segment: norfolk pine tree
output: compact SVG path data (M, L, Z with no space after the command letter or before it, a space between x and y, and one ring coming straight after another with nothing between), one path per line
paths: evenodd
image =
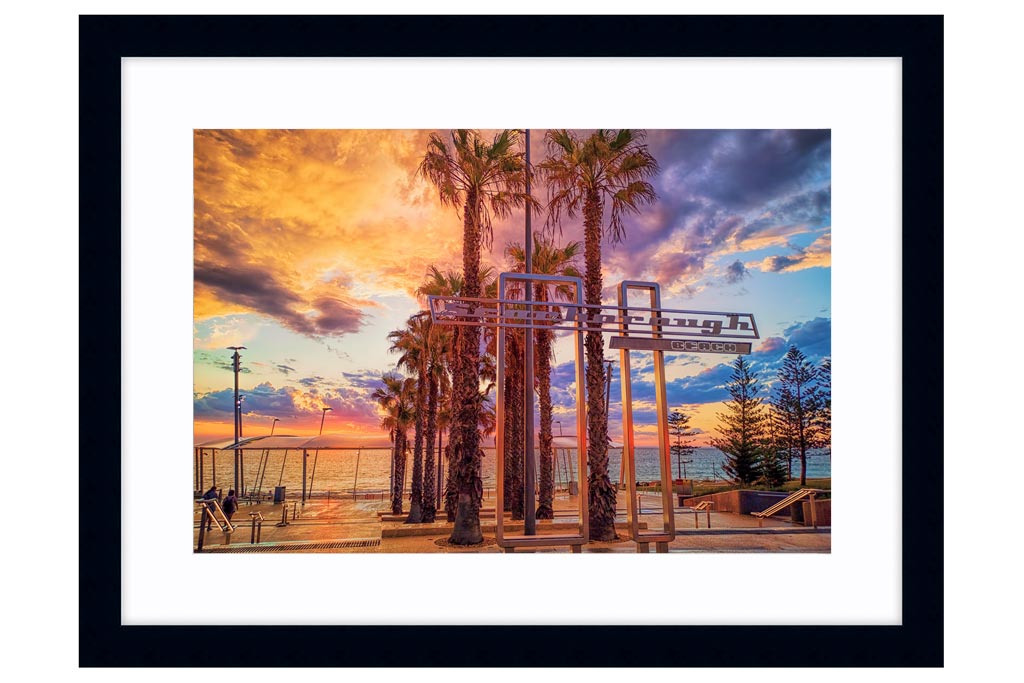
M713 439L713 445L727 455L723 467L724 472L737 484L746 485L755 483L760 476L760 465L767 436L766 414L759 394L760 388L758 379L742 356L738 356L733 365L734 370L726 388L732 399L725 402L726 413L718 413L720 438Z
M683 479L685 474L685 464L692 461L684 459L692 455L695 449L691 441L685 439L697 433L690 431L688 425L690 416L677 409L668 416L669 433L674 440L674 444L670 447L671 455L676 458L677 468L677 479Z
M782 417L788 439L800 456L801 469L800 486L806 486L807 451L820 445L821 429L820 420L823 407L822 395L818 383L818 371L795 346L791 346L778 373L777 394L774 402Z
M761 481L770 488L775 489L780 488L788 479L787 469L784 454L788 451L782 438L783 428L780 417L773 405L769 404L767 411L767 434L768 438L765 449L765 453L761 463Z
M820 430L818 437L818 447L831 449L831 358L825 358L818 371L818 385L821 396L822 407L819 415L818 422Z

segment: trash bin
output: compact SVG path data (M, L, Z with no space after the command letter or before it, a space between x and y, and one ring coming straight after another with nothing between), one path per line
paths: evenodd
M273 504L281 503L285 502L286 486L275 486L273 500Z
M578 483L575 481L569 481L569 494L572 496L578 495L579 491L578 487Z

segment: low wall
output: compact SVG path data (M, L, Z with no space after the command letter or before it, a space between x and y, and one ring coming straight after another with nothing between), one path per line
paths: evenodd
M741 514L748 514L764 510L790 495L786 492L779 492L748 490L741 489L688 498L683 501L685 506L694 506L705 501L710 501L714 503L713 512L731 512ZM790 517L792 506L778 512L775 516Z

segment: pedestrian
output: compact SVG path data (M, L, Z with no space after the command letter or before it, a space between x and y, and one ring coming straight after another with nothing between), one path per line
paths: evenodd
M202 497L203 500L214 500L218 498L218 492L216 486L212 486ZM211 530L214 509L212 505L206 503L206 507L208 511L207 518L207 531Z
M228 530L233 530L233 526L231 522L232 517L238 507L238 502L235 494L235 490L231 489L228 493L227 497L225 497L222 503L222 508L227 519L229 528Z

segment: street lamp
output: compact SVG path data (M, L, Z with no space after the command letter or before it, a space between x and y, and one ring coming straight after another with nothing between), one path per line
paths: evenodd
M309 482L309 494L311 495L314 481L319 449L315 451L313 470ZM334 410L330 407L322 407L322 418L320 428L318 435L322 435L322 432L326 415L326 412ZM305 465L305 458L304 460L304 467ZM305 478L305 472L304 474L304 480Z
M238 395L236 405L236 410L238 414L238 437L239 439L243 438L242 409L242 405L245 399L245 395Z
M240 363L241 355L237 352L247 348L243 346L233 346L226 349L233 350L232 361L232 369L234 373L234 442L237 443L240 437L239 384L239 379ZM239 478L240 450L234 449L234 490L239 491Z
M236 406L238 433L238 439L244 438L242 419L242 404L245 399L245 395L238 395ZM245 496L244 455L244 450L241 450L238 457L241 489L235 489L239 494Z

